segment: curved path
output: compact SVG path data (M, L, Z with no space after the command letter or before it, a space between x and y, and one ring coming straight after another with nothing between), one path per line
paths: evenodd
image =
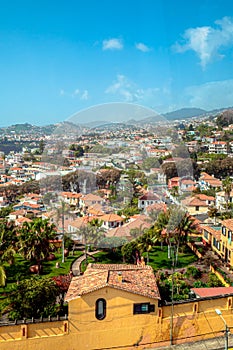
M73 275L74 276L79 276L81 273L81 264L85 259L86 258L85 253L83 255L76 259L73 263L71 267ZM91 256L94 261L94 257L92 257L92 256L100 251L97 250L96 251L90 252L87 253L87 256Z

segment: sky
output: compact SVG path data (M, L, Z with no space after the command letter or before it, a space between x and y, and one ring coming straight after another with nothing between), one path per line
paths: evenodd
M8 1L0 0L0 127L18 123L30 123L36 125L46 125L67 120L78 113L81 122L95 120L95 114L87 113L83 119L80 112L97 106L116 102L142 106L153 110L157 113L164 113L186 107L194 107L209 110L233 106L233 0L114 0L48 0L14 0Z

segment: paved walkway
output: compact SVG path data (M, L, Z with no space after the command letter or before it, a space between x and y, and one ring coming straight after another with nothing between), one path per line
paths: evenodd
M224 337L219 337L207 340L200 341L191 343L187 343L178 345L169 346L165 346L157 348L152 348L155 350L224 350L225 348L225 337L223 336ZM228 350L233 349L233 335L230 334L228 340L229 338L229 345ZM151 347L150 350L152 350Z
M75 260L72 265L72 270L73 276L79 276L81 272L81 263L85 260L86 256L85 255L85 251L84 254ZM88 251L87 256L91 256L99 252L98 249L97 251L89 252ZM93 259L94 261L94 256Z

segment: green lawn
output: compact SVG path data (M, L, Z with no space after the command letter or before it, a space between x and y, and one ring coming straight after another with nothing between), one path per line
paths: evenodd
M155 271L163 269L172 269L172 260L168 258L168 249L165 245L161 251L161 246L155 246L149 253L149 264ZM94 262L99 263L107 264L116 263L120 264L124 262L123 261L122 256L117 252L107 251L103 251L95 254L96 261ZM185 246L183 252L179 253L177 268L185 267L193 263L198 260L197 256L193 253L189 247ZM141 254L144 256L146 262L146 253ZM88 262L93 262L93 260L88 260Z
M93 256L96 258L96 263L111 264L121 264L123 260L121 255L118 251L114 252L111 250L107 251L101 251Z
M95 254L92 258L88 256L87 261L87 263L92 263L111 264L121 264L122 262L122 256L118 253L111 250L107 251L101 251ZM86 261L83 261L81 264L81 271L84 272L86 268Z
M18 281L28 278L34 275L29 271L29 267L34 264L30 262L23 259L20 255L16 254L15 258L15 262L13 265L5 264L5 268L7 279L7 283L5 287L0 289L0 298L2 293L6 293L10 291L12 285ZM60 275L68 274L70 270L71 265L73 261L83 254L81 251L75 251L74 256L70 255L66 258L64 263L61 263L62 257L60 253L55 253L55 260L51 261L47 261L42 263L43 269L41 276L44 277L52 277ZM59 262L60 266L59 268L56 268L56 263Z
M168 250L167 246L164 246L162 250L160 246L155 246L149 253L149 264L155 271L163 269L171 269L172 267L172 259L168 259ZM178 259L178 263L176 267L179 268L185 267L193 263L198 260L197 256L192 252L190 248L186 246L184 249L184 251L179 253ZM145 262L146 260L146 253L143 253L144 258L145 256Z

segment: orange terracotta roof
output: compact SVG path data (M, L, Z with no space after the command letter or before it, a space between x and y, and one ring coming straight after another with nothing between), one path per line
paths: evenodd
M191 290L198 296L202 298L209 297L226 295L231 294L233 294L233 287L214 287L210 288L192 288Z
M146 192L143 196L139 197L139 200L159 200L159 196L153 193L149 192L147 194Z
M224 141L215 141L213 142L212 143L212 144L219 145L224 145L228 144Z
M142 230L141 234L143 234L143 231L151 226L149 223L144 221L139 218L136 219L123 225L109 230L106 235L108 237L130 237L132 238L131 234L131 230L138 228L138 229Z
M83 201L100 201L102 202L103 200L104 199L99 196L95 195L91 193L90 193L88 194L83 197L82 198Z
M214 201L215 199L216 198L212 196L208 196L204 194L198 194L195 196L201 200L205 200L203 201L207 200L210 201Z
M157 211L162 211L166 212L167 208L167 205L164 203L155 203L151 205L146 208L146 211L149 212L154 210Z
M202 172L200 176L200 178L205 180L206 179L214 178L212 176L205 172Z
M21 209L17 210L12 212L11 211L9 215L18 215L25 216L27 213L28 212L24 209Z
M91 207L89 207L87 211L88 211L89 214L99 216L103 216L104 214L104 212L102 210L98 209L93 206Z
M109 230L106 234L106 237L120 237L133 238L130 234L130 230L123 226L120 226Z
M34 204L27 202L23 202L22 205L27 206L31 208L37 209L41 207L40 206L39 204Z
M221 238L221 232L220 230L216 230L213 228L204 224L200 226L202 227L202 229L210 233L218 240L222 239Z
M222 220L222 225L231 230L233 230L233 219L225 219L227 220Z
M80 193L66 192L62 192L62 196L64 197L71 198L80 198L82 195Z
M108 214L106 214L100 217L100 220L102 220L106 222L117 222L115 221L122 222L123 220L124 219L120 216L116 214L112 213Z
M194 192L196 190L196 186L189 186L188 188L184 189L182 189L182 191L187 192Z
M24 217L21 217L15 220L17 222L15 223L22 224L25 222L32 222L32 220L28 218Z
M194 181L190 179L184 179L180 182L182 182L182 184L191 184L189 185L194 184L195 184L195 181Z
M125 265L115 264L89 264L83 276L73 277L65 299L68 302L81 296L106 287L112 288L148 297L154 299L160 299L159 292L153 270L150 266ZM119 273L121 273L122 279L119 278Z
M187 198L182 201L183 204L187 206L195 206L208 207L208 204L206 202L199 199L195 197L190 197L192 198Z

